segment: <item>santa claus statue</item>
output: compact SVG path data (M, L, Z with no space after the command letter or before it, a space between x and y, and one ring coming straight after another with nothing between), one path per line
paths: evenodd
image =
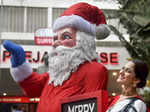
M54 37L54 41L52 47L54 48L50 51L49 56L49 71L46 73L40 74L33 72L32 68L25 58L25 52L21 46L7 40L3 41L3 47L11 53L11 64L12 66L10 70L13 78L19 84L26 95L30 97L40 97L40 101L38 105L38 112L58 112L60 103L59 102L61 98L92 92L103 89L106 90L107 84L107 69L100 63L98 61L99 58L96 52L96 46L95 39L102 39L106 38L109 34L109 30L106 24L105 18L103 12L98 8L87 3L77 3L72 6L66 10L64 12L54 23L53 28L53 32L55 33Z

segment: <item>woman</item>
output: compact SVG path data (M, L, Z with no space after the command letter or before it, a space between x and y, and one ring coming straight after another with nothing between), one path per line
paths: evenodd
M114 99L108 108L109 109L105 112L146 112L146 105L140 98L136 90L138 88L142 88L144 87L146 83L146 79L148 75L149 71L148 66L141 60L136 59L136 60L129 61L120 71L119 73L119 77L117 78L117 82L121 84L122 86L122 93L114 98Z

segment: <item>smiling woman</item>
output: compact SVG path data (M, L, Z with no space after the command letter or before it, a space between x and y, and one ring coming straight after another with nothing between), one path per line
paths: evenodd
M148 67L142 60L135 59L137 60L133 60L129 61L124 67L123 66L119 73L119 78L118 76L117 82L122 85L122 94L115 97L115 98L110 105L107 111L108 112L146 112L146 105L143 101L138 94L136 90L137 88L141 88L145 86L146 82L146 78L147 78L149 72Z
M119 76L117 80L117 82L122 84L125 89L124 92L125 90L125 94L129 94L131 93L129 92L127 92L127 89L132 86L134 89L132 89L132 94L131 92L132 95L134 91L134 94L136 94L136 86L140 81L141 80L137 78L134 70L134 63L131 61L127 63L120 71Z

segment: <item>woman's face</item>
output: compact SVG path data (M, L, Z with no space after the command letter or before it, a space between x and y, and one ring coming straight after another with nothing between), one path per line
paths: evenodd
M119 73L119 77L117 78L117 82L120 83L125 86L131 86L135 85L136 87L135 83L136 85L139 81L136 77L136 75L134 71L134 63L131 61L130 61L126 64L125 64L124 68L123 66Z

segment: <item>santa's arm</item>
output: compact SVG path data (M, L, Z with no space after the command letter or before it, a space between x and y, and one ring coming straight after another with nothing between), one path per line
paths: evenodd
M41 79L39 82L39 80L37 81L35 80L37 76L39 78L39 76L34 74L32 70L32 68L28 62L26 61L25 56L25 52L23 48L21 46L7 40L6 39L3 43L4 48L11 54L11 66L10 71L13 78L16 82L21 83L21 86L23 81L25 84L26 79L28 82L26 86L23 86L23 89L26 90L24 87L26 87L27 88L32 86L33 85L34 85L32 89L30 92L32 93L33 90L34 92L37 88L36 85L35 87L36 83L40 83L40 81L42 81L42 78L39 79ZM38 94L38 96L40 92L41 93L40 89L41 91L43 87L42 85L40 86L38 85L39 90ZM30 79L34 79L29 81L27 80L29 80L30 77L35 77ZM45 76L40 76L40 77L44 77ZM30 81L30 85L28 84ZM29 91L25 92L28 93L28 92ZM34 93L33 96L35 95ZM33 81L34 83L32 83Z
M32 72L32 76L31 74L29 77L24 80L20 82L19 83L22 88L23 92L24 90L25 95L29 96L30 97L40 97L41 95L41 93L45 85L48 80L48 73L38 74L36 72Z

